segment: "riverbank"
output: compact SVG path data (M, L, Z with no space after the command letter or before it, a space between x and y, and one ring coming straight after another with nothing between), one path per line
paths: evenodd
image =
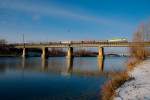
M4 55L0 54L0 57L18 57L22 55L9 54L11 55L7 54L2 54Z
M135 67L132 71L128 72L129 76L132 77L132 80L128 81L125 82L121 87L116 90L116 97L114 97L114 100L150 100L150 77L149 79L150 73L150 60L146 60L144 61Z

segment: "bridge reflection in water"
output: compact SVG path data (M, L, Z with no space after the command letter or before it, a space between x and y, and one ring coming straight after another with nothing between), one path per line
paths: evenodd
M73 59L75 58L67 58L67 73L72 74L73 70Z
M39 66L38 68L36 67L38 66L31 63L29 64L28 60L27 62L28 58L22 58L22 62L21 65L23 70L25 69L29 69L34 71L45 72L61 73L62 75L62 73L66 75L76 74L79 75L95 75L93 76L97 75L95 76L100 75L105 73L103 73L104 67L104 58L97 58L97 65L98 69L97 67L98 70L93 70L95 71L89 70L82 70L84 71L74 68L75 67L74 64L74 58L67 58L63 61L66 61L65 67L61 67L60 69L60 65L59 62L55 61L53 61L49 62L48 59L43 59L39 60L42 61L37 63L41 63L41 65L37 65ZM29 66L32 65L33 67ZM30 57L29 59L31 59ZM50 67L49 65L50 63ZM62 66L64 66L63 64ZM35 67L33 66L37 66ZM92 65L91 67L93 67Z
M42 71L48 71L48 60L46 59L41 59L41 63Z
M99 58L97 59L98 67L100 72L103 72L104 68L104 58Z
M22 57L22 60L21 65L23 69L26 67L26 60L25 62L26 58Z
M79 70L75 70L75 68L73 71L73 66L74 68L73 63L73 58L69 58L68 60L67 58L67 73L71 74L74 73L79 73L79 72ZM98 58L97 61L97 65L99 70L97 71L95 72L101 73L103 72L104 66L104 58ZM96 71L91 71L91 74L93 72L94 72ZM87 71L89 74L90 71ZM80 72L81 75L83 73L81 72ZM85 70L84 73L86 72ZM92 66L91 65L91 67L92 67Z

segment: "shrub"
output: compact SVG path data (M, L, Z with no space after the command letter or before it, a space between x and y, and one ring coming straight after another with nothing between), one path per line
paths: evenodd
M114 75L112 79L107 82L102 88L102 93L101 91L102 99L103 100L113 100L113 96L117 95L115 94L115 90L119 87L126 81L129 79L128 73L126 71L124 72L119 72Z

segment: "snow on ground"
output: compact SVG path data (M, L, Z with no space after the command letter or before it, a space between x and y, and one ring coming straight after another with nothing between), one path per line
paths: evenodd
M150 100L150 60L147 60L145 61L140 64L130 72L129 73L130 76L134 78L135 79L125 82L121 87L116 90L117 96L113 99L116 100Z

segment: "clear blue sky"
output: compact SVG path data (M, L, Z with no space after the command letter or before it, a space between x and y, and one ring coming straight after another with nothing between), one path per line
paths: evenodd
M132 33L136 31L137 27L142 23L149 20L150 12L150 0L0 0L0 38L5 38L9 41L14 42L22 42L22 34L25 34L25 41L45 41L68 40L94 40L109 39L117 37L125 37L131 40Z

